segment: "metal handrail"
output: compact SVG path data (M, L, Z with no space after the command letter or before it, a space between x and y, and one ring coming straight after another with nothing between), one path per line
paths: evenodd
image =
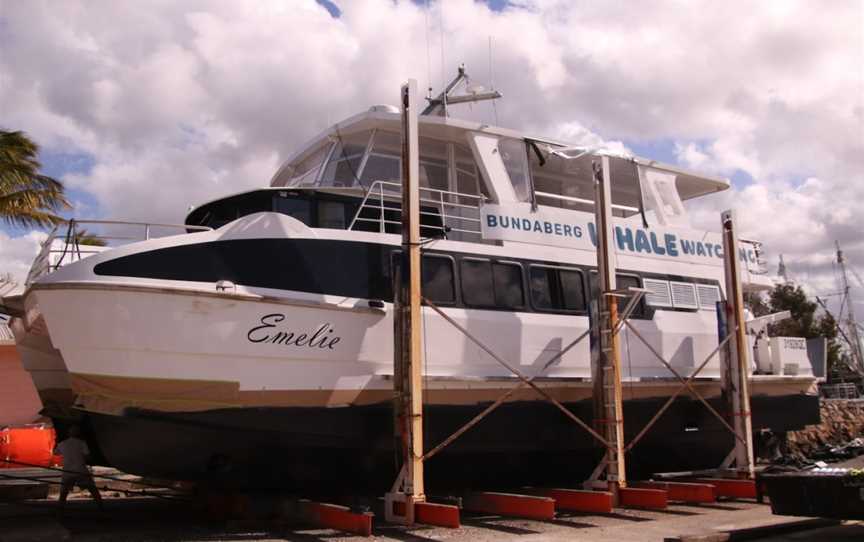
M91 238L101 241L126 241L147 240L151 239L151 228L166 228L197 232L214 230L207 226L180 224L98 219L78 220L73 218L62 222L55 226L42 244L42 248L36 258L27 278L27 284L39 277L57 270L62 266L68 253L73 261L80 260L89 253L97 250L84 250L82 255L78 226L83 224L92 225L139 226L144 227L143 236L114 236L93 234ZM62 250L52 248L53 244L56 239L64 239ZM61 254L56 263L51 262L51 255ZM66 225L65 232L60 234L62 225Z
M486 199L484 195L468 194L426 187L420 187L420 202L428 206L437 208L437 212L420 210L421 215L437 217L441 219L441 226L422 224L424 228L436 229L446 232L450 231L471 234L480 234L481 219L469 216L464 216L448 213L448 209L465 209L478 210ZM353 230L358 222L373 223L379 223L379 233L386 233L386 225L399 225L402 221L389 219L385 216L387 211L402 214L401 195L402 186L399 182L379 181L372 182L349 225L347 230ZM377 211L377 218L360 216L367 209ZM477 225L477 229L464 229L465 223L473 223ZM476 205L461 203L459 198L476 201ZM377 198L377 202L370 202L369 198ZM462 228L454 227L457 221Z

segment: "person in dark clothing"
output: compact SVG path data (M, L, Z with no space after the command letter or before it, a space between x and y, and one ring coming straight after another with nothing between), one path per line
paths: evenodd
M57 444L54 452L63 456L63 474L61 480L61 487L59 499L59 508L58 515L62 515L69 492L77 485L80 489L87 489L102 511L102 499L87 465L89 459L90 451L86 442L80 438L80 428L74 425L69 428L68 438Z

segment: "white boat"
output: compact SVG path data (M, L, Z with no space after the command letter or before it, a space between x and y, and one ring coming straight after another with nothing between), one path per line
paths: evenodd
M295 153L275 174L269 186L211 201L191 211L185 222L190 232L110 248L35 270L19 303L30 309L29 322L43 322L56 355L53 368L74 396L71 406L106 463L128 472L180 479L206 479L246 485L302 483L329 477L349 477L362 484L390 483L393 467L393 271L400 244L400 115L394 107L376 106L328 128ZM591 342L585 340L561 356L561 350L590 327L596 290L592 163L605 152L430 113L419 117L424 295L465 328L587 420L591 420ZM682 375L688 376L718 345L717 302L724 296L720 234L692 229L684 202L728 189L729 181L632 156L612 155L610 159L619 287L633 286L650 290L632 316L633 327ZM527 388L514 393L499 410L429 463L439 473L475 453L471 469L479 478L495 476L493 466L531 473L555 469L576 475L592 468L597 451L588 435ZM423 308L424 368L428 445L435 444L517 382L507 370L427 306ZM631 455L634 470L718 465L732 438L699 402L682 395ZM806 363L793 375L752 375L753 430L792 431L819 420L814 375ZM636 433L678 386L678 381L628 328L621 332L626 434ZM758 243L741 242L745 289L760 290L773 285L760 268ZM721 411L719 360L715 357L693 382ZM58 241L48 239L40 259L47 259Z

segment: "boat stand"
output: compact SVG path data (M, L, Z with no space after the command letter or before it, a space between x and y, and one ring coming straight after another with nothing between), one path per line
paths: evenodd
M429 300L422 297L420 266L419 143L416 81L410 80L401 88L403 189L402 194L402 254L394 280L394 372L395 428L402 452L402 467L389 492L384 495L386 521L410 525L417 522L454 527L459 525L459 509L451 505L429 505L424 490L424 461L439 453L507 400L515 391L528 386L592 436L607 452L581 489L532 489L526 494L483 492L468 494L462 502L466 510L517 517L552 519L556 509L609 512L615 506L663 509L671 499L692 502L713 502L718 495L750 495L750 490L742 484L654 481L639 482L628 488L625 455L632 450L680 394L687 391L698 400L735 436L735 447L721 467L726 469L734 460L741 475L753 479L753 451L748 388L748 360L736 234L731 210L722 215L727 300L722 315L732 329L694 372L685 379L628 321L646 289L616 290L616 256L611 237L613 232L610 159L603 154L594 162L595 196L595 219L597 226L597 259L600 291L597 323L600 351L592 363L595 402L593 428L533 381L590 333L583 333L544 365L536 374L530 377L505 360ZM427 453L423 453L423 419L421 301L521 381ZM626 326L682 384L631 442L625 447L619 333ZM724 390L731 401L731 423L692 386L693 380L714 356L725 352L723 367ZM630 298L619 316L620 298Z

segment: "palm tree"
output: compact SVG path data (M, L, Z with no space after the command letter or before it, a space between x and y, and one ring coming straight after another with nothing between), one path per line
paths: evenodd
M0 130L0 220L10 225L32 228L56 225L64 220L55 213L71 206L65 197L63 184L59 181L39 173L40 164L37 158L39 148L24 132Z

